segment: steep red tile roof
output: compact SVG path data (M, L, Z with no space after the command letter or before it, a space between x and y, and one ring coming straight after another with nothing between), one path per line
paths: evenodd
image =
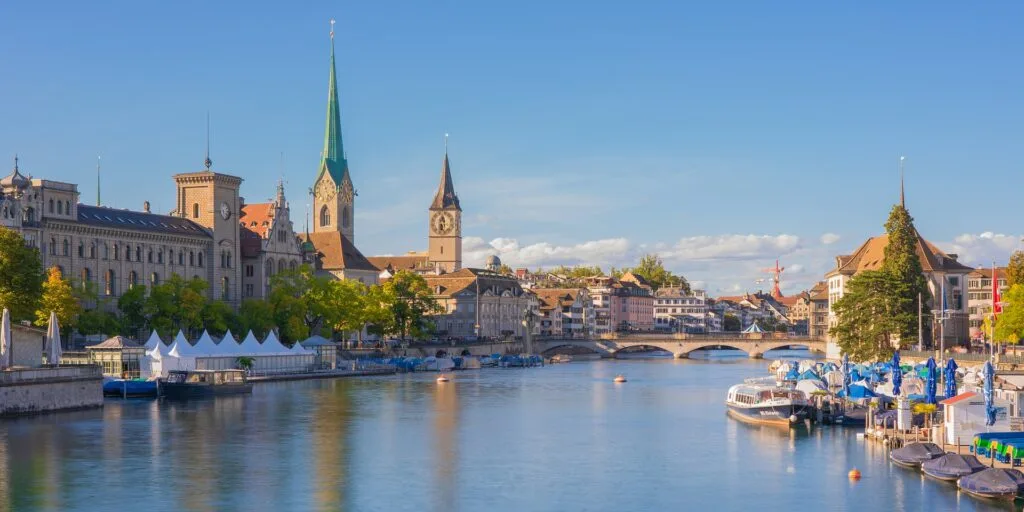
M837 257L837 266L832 272L851 274L863 271L880 269L884 260L884 251L888 244L888 234L870 238L865 242L851 255ZM922 270L926 272L941 271L969 271L975 269L960 263L939 249L933 244L925 240L917 232L917 241L915 249L922 266Z
M337 231L329 232L315 232L301 235L299 240L312 241L323 270L341 270L345 269L379 271L347 238Z
M404 270L413 270L429 268L429 257L425 254L416 254L414 255L390 256L377 256L367 257L368 261L381 271L388 269L393 271Z
M267 238L270 227L273 221L275 207L275 203L257 203L253 204L245 204L242 208L239 218L239 222L242 226L263 238Z

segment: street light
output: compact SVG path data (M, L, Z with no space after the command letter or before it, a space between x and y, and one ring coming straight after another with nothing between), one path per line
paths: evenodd
M532 356L533 352L532 333L535 316L536 316L528 305L524 310L522 323L526 328L525 338L526 342L526 353Z

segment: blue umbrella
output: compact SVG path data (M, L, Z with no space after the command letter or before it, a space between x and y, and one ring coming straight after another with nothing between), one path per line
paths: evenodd
M842 365L843 373L843 390L844 396L849 396L849 385L851 381L851 371L850 367L848 354L844 354L843 359Z
M957 394L956 377L956 369L958 367L953 358L950 358L945 368L945 392L946 398L951 398Z
M926 375L926 393L925 402L928 404L936 404L937 378L937 372L935 360L931 357L927 360L926 367L927 372Z
M892 359L892 364L893 368L891 378L893 386L893 396L900 396L900 388L902 381L902 371L900 367L900 362L899 353L895 352Z
M990 426L994 425L996 418L996 413L993 398L993 382L995 375L995 371L990 360L985 365L983 370L984 384L984 396L986 411L986 425Z

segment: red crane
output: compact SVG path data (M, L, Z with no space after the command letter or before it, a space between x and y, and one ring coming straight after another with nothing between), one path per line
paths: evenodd
M771 292L771 296L776 299L779 299L783 297L780 288L780 281L781 275L784 271L784 267L779 267L779 261L777 258L775 268L765 268L761 271L772 274L773 287Z

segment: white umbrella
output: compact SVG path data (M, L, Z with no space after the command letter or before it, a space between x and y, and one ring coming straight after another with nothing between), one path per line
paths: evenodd
M49 328L47 336L49 343L48 363L54 365L59 365L62 351L61 349L60 328L56 313L51 311L49 322Z
M10 324L10 317L8 309L4 308L2 314L2 320L0 320L0 370L12 366L12 336Z

